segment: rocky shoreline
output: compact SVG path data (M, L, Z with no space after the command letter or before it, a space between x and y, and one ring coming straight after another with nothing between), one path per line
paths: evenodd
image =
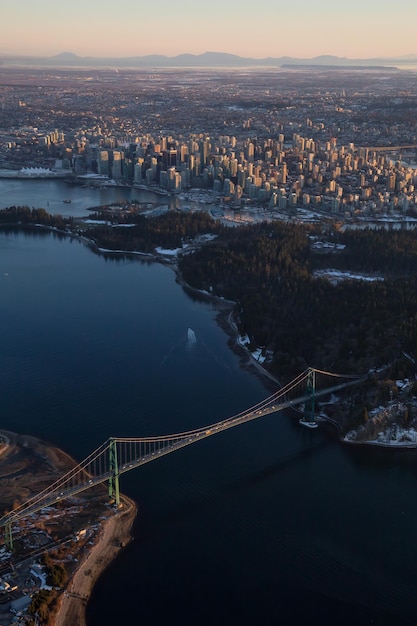
M120 506L116 509L103 508L99 518L93 517L91 529L87 529L91 538L87 545L73 543L75 547L75 567L69 569L70 579L59 592L58 600L49 617L49 623L58 626L86 626L85 608L95 583L109 565L132 539L131 529L137 514L136 502L124 495L120 496ZM22 435L9 431L0 431L1 442L0 453L0 510L4 511L11 506L17 497L22 501L33 496L75 465L76 461L62 450L35 437L27 435ZM91 500L86 499L84 507L90 506ZM46 543L45 551L49 548Z
M122 494L120 507L114 514L107 517L95 542L75 571L60 599L54 621L54 626L86 626L86 606L94 586L101 575L120 552L132 540L131 529L137 514L137 507L134 501Z

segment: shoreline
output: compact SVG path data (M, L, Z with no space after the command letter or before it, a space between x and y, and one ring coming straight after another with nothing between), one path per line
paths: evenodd
M132 539L131 529L137 515L137 504L132 500L121 493L121 508L114 513L109 515L103 523L99 534L91 548L82 561L77 567L62 593L59 599L53 622L54 626L86 626L86 607L95 584L107 568Z
M89 525L92 531L91 543L79 545L74 554L75 566L68 569L69 579L59 590L55 606L51 608L49 623L54 626L86 626L86 606L96 582L107 568L132 539L131 529L139 511L136 502L124 494L120 494L120 508L101 507L101 512L95 515ZM51 469L53 479L58 477L76 464L75 460L64 451L50 443L36 437L1 429L0 434L4 443L0 449L2 489L2 510L10 507L13 501L18 495L23 499L32 496L51 482ZM16 471L21 478L20 483L16 481Z
M103 522L91 548L76 568L67 585L60 595L53 623L57 626L77 625L86 626L86 607L94 587L100 577L128 543L132 540L131 529L137 514L137 504L127 496L121 495L122 509L109 515ZM175 273L177 282L186 291L201 299L213 303L213 307L216 311L216 322L229 338L229 348L240 358L240 367L257 377L268 391L276 391L280 386L280 382L262 365L252 355L238 340L239 333L232 315L235 303L194 288L184 281L175 259L168 259L157 253L151 254L139 253L132 251L105 251L99 248L96 243L80 235L65 231L58 231L60 234L76 238L100 254L120 254L144 256L148 260L160 263L172 268ZM344 440L338 431L338 442L353 445L371 445L375 447L384 447L408 449L413 446L386 445L376 442L352 442ZM53 232L57 232L57 228L34 224L33 226ZM338 430L340 426L334 423ZM16 225L21 229L23 225ZM327 424L332 422L326 419Z
M55 227L36 224L11 224L20 228L33 227L42 229L78 239L82 243L100 255L112 254L119 255L129 255L135 258L159 263L171 268L175 274L177 283L194 297L213 303L217 313L216 322L229 338L229 348L240 358L240 367L246 371L258 377L268 392L273 393L282 386L280 381L264 366L255 359L250 351L245 348L238 340L239 334L233 316L233 309L235 302L225 299L193 287L184 280L178 267L176 255L166 255L157 252L147 253L137 251L104 249L98 246L96 242L80 234L61 230ZM322 421L336 428L339 443L351 445L381 447L395 449L410 449L417 448L417 444L398 445L375 441L350 441L345 439L342 434L340 425L330 418L322 416ZM0 224L0 226L9 226L9 224Z
M264 385L267 390L273 393L281 386L281 382L252 356L251 352L244 347L238 340L239 334L236 324L233 318L233 309L236 303L198 289L194 288L187 283L182 276L176 262L170 262L160 255L154 255L154 260L164 264L172 268L176 276L176 281L185 291L190 293L194 296L212 303L217 311L216 322L229 338L228 344L230 348L239 358L241 367L258 377Z

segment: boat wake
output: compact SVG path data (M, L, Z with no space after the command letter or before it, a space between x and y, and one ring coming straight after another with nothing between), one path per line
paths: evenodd
M196 345L197 341L195 333L191 328L188 328L187 333L187 349L190 350L194 349Z

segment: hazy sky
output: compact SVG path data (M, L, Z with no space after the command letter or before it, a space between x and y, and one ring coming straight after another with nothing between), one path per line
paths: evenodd
M0 53L44 55L52 55L67 51L81 55L106 56L132 56L158 53L172 56L186 52L197 54L207 51L226 52L258 58L273 56L309 57L324 54L361 58L417 53L416 23L417 15L417 0L402 0L396 3L391 0L350 0L343 2L336 0L212 0L205 2L198 0L70 0L66 2L58 0L16 0L2 3L0 10Z

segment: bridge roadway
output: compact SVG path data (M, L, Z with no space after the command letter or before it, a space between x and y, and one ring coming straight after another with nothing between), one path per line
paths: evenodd
M42 492L39 498L35 497L20 509L11 512L0 518L0 526L7 526L23 517L27 517L39 511L77 494L109 481L114 478L115 474L119 475L150 462L158 459L174 451L239 425L262 417L277 412L303 404L311 398L311 393L307 393L294 399L286 400L279 402L279 392L256 405L253 410L245 411L235 416L202 428L172 435L142 439L114 438L108 441L125 443L138 442L153 444L159 448L137 458L120 465L115 472L114 468L92 477L87 481L65 487L66 475L51 486L54 490ZM314 396L316 398L327 395L364 381L366 378L356 378L346 382L340 383L331 387L315 391ZM108 456L110 444L103 447L99 454ZM69 471L67 479L68 481L74 476Z

